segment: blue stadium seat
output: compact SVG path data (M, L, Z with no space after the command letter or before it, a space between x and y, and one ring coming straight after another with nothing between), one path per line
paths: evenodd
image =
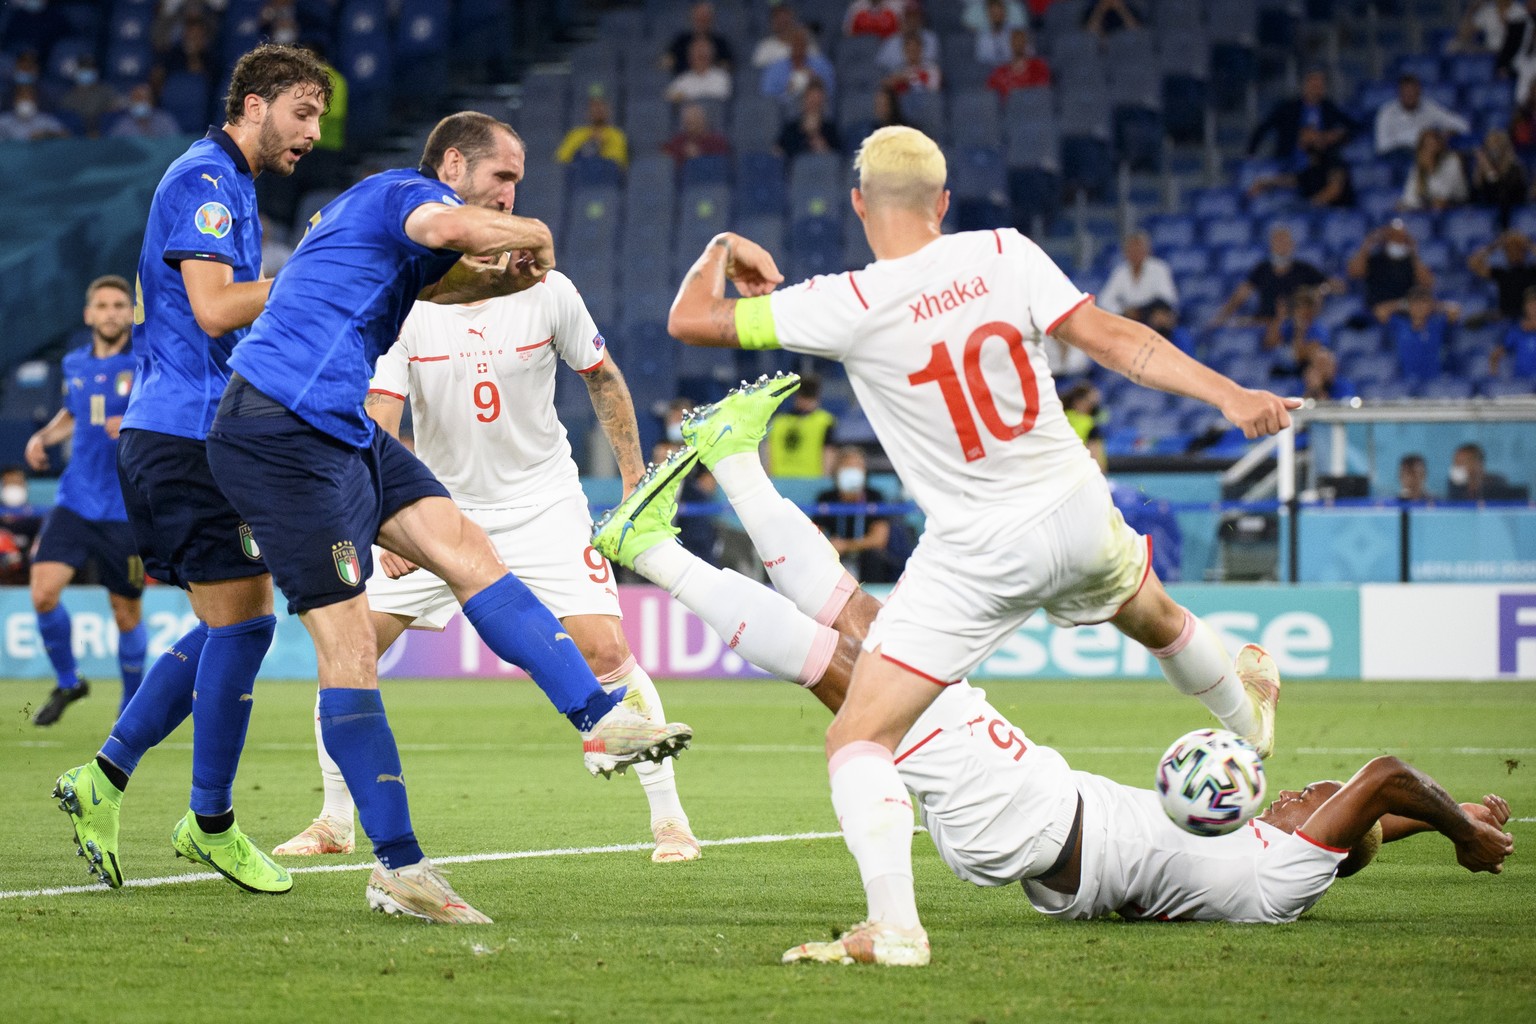
M1064 87L1057 97L1059 122L1064 134L1079 136L1090 136L1107 140L1111 138L1113 130L1112 109L1108 92L1101 86L1080 85L1076 87Z
M152 48L147 40L130 40L116 39L110 44L103 70L105 79L119 89L126 91L139 83L147 80L154 62Z
M1170 138L1176 142L1189 143L1200 141L1204 137L1206 110L1209 102L1208 85L1204 79L1184 74L1169 74L1162 80L1161 89L1165 128Z
M159 105L174 118L182 131L188 133L198 133L206 127L209 102L209 82L205 75L187 72L181 72L168 75L163 86Z
M1006 226L1009 219L1009 196L1006 166L1001 152L992 148L978 146L964 148L954 155L950 164L950 181L957 207L956 218L958 229L964 231Z
M1478 112L1495 111L1506 115L1513 107L1512 86L1506 81L1490 80L1465 84L1462 88L1460 95L1461 108Z
M1376 160L1372 160L1368 162L1352 164L1350 168L1351 179L1356 189L1390 189L1400 186L1403 180L1402 174L1392 162Z
M1489 83L1494 81L1495 62L1494 55L1486 53L1451 54L1442 58L1441 80L1458 85Z
M415 106L433 103L446 92L449 82L448 50L449 20L446 5L437 0L404 0L398 10L394 38L394 56L400 68L399 80L395 82L395 92Z
M592 184L571 189L565 229L563 265L565 260L579 254L589 257L596 255L588 250L600 250L612 259L617 247L621 208L621 194L617 184Z
M840 219L846 202L844 161L838 154L803 154L791 162L789 180L789 196L792 218L831 216Z
M338 20L338 39L344 43L350 37L382 35L388 35L388 12L385 0L346 0L341 10Z
M945 127L946 121L943 97L939 92L910 92L902 98L902 112L909 124L937 140L942 140L948 136ZM995 144L997 136L993 135L991 141Z
M623 170L616 162L595 156L578 156L566 166L566 178L568 188L573 189L602 186L616 187L622 182Z
M1422 245L1438 238L1438 228L1435 214L1425 211L1404 211L1400 215L1405 227L1418 243Z
M1163 141L1164 131L1161 113L1147 108L1135 106L1119 106L1113 111L1115 147L1119 160L1134 171L1151 172L1160 170L1163 162Z
M774 101L757 93L736 97L733 137L737 149L743 151L768 151L775 147L782 122L782 111Z
M1193 246L1196 242L1196 223L1190 216L1176 214L1150 217L1143 221L1142 226L1149 234L1152 245L1155 250Z
M1013 221L1021 230L1034 231L1037 217L1042 223L1042 227L1048 230L1061 208L1062 182L1057 172L1041 167L1024 167L1010 166L1008 173L1008 191Z
M1267 258L1267 248L1256 245L1238 245L1219 250L1216 256L1215 265L1217 271L1225 275L1245 275L1257 264Z
M1105 40L1104 47L1110 96L1115 106L1131 106L1159 109L1162 101L1161 75L1151 33L1142 29L1114 32Z
M1230 188L1209 188L1195 191L1190 196L1190 212L1202 220L1217 218L1234 218L1241 214L1243 206L1243 197L1238 190Z
M1010 168L1037 168L1054 171L1061 168L1060 135L1054 107L1054 94L1048 89L1014 90L1009 94L1003 106L1003 128L1007 141L1006 156ZM958 110L952 123L961 124Z
M723 155L702 155L686 160L681 169L680 176L681 185L685 188L692 185L730 184L731 160Z
M1355 210L1333 209L1323 213L1321 223L1321 241L1334 251L1346 250L1351 251L1357 247L1373 225L1363 213Z
M995 93L983 89L953 92L950 99L950 133L952 144L956 146L997 146L1002 135L999 99Z
M839 273L846 269L843 265L843 236L841 223L829 217L806 217L793 220L789 234L789 280L801 280L818 275Z
M736 162L736 191L738 211L743 216L768 214L782 219L787 203L787 193L783 158L768 152L745 152L738 155Z
M1357 192L1357 206L1372 223L1379 224L1394 216L1400 197L1399 189L1366 189Z
M1368 355L1361 355L1340 367L1353 379L1363 386L1397 379L1400 375L1397 357L1392 353L1378 351Z
M677 235L675 251L680 258L677 262L694 260L711 238L728 227L731 213L731 191L724 185L693 186L683 191L680 199Z
M1206 344L1206 356L1211 362L1225 361L1237 358L1248 360L1255 360L1262 350L1263 329L1255 327L1223 327L1211 331Z
M780 213L761 213L752 215L738 214L736 231L757 243L777 258L784 254L786 236L784 216ZM862 238L862 230L856 233Z
M641 97L632 95L625 104L624 126L632 154L653 154L672 136L672 106L659 96Z
M1208 273L1210 261L1209 254L1204 248L1196 246L1169 248L1162 251L1162 255L1168 264L1176 279L1181 279L1186 276L1196 276Z
M1515 230L1527 235L1536 234L1536 206L1527 205L1514 212L1510 222L1510 227Z
M1341 328L1333 333L1333 350L1340 361L1346 363L1352 362L1359 357L1375 355L1380 352L1381 336L1379 329L1373 328Z
M82 57L95 57L96 46L94 38L79 36L63 38L57 41L49 53L45 74L47 78L57 82L71 81L77 64Z
M1222 279L1210 276L1202 275L1186 279L1179 279L1177 283L1181 294L1182 304L1186 307L1199 304L1217 304L1227 296L1230 290ZM1203 325L1204 319L1196 319L1194 323Z
M1249 246L1254 242L1254 226L1250 220L1239 218L1218 217L1204 222L1202 236L1204 244L1214 247Z
M1536 393L1536 379L1514 377L1516 378L1493 379L1485 381L1482 385L1480 390L1482 395L1489 398L1521 398L1531 396Z
M1217 107L1226 111L1237 110L1245 104L1249 88L1257 79L1257 57L1250 47L1237 43L1213 42L1211 49L1211 97ZM1246 5L1239 3L1226 6L1240 7Z
M1415 76L1426 85L1439 82L1441 78L1442 63L1439 55L1434 53L1404 54L1395 61L1396 67L1392 77L1410 74Z
M362 141L376 138L389 128L392 72L391 50L387 32L342 34L338 41L339 50L336 65L348 81L349 97L347 129L350 135ZM373 23L369 12L359 11L354 17L353 24Z
M153 5L145 4L140 5L118 4L113 11L109 34L110 42L142 43L147 44L151 43L150 32L155 16L155 9Z
M1431 400L1461 400L1472 397L1474 389L1471 381L1460 377L1442 376L1415 385L1413 389L1416 397Z
M1067 135L1062 140L1062 165L1063 181L1067 188L1081 190L1092 200L1103 200L1109 197L1114 177L1114 160L1109 142L1097 136Z
M1084 31L1053 37L1050 46L1050 61L1053 79L1064 94L1090 89L1107 89L1106 63L1095 37Z

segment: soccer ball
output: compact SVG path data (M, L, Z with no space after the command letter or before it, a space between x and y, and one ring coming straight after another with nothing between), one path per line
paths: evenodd
M1225 835L1239 828L1258 812L1265 795L1265 776L1261 758L1251 745L1233 732L1207 728L1193 731L1176 740L1159 761L1156 776L1156 788L1167 816L1183 830L1201 836Z

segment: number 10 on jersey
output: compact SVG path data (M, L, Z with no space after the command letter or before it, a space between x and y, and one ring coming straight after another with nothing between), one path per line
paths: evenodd
M962 357L963 383L946 342L936 342L931 346L929 362L922 369L908 376L909 384L915 387L937 382L967 463L985 458L986 452L971 405L993 438L1010 441L1032 430L1039 412L1039 399L1037 381L1021 331L1010 324L996 321L981 325L965 341ZM1018 375L1023 401L1023 417L1017 424L1005 421L983 372L981 359L985 343L994 338L1003 341L1012 366Z

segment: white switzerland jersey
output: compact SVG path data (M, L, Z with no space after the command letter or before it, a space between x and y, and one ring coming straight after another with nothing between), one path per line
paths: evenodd
M821 277L770 294L775 334L783 348L842 361L863 410L906 487L928 518L927 531L955 542L985 541L1001 515L1015 529L1053 510L1097 467L1064 416L1040 341L1089 298L1032 242L1012 228L945 235L904 258L877 261L860 271ZM979 523L977 513L986 510L990 523Z
M604 341L573 283L560 272L551 271L543 283L516 294L471 305L444 305L416 302L396 343L377 363L370 390L411 401L417 453L463 507L487 509L531 505L564 488L580 485L566 433L555 413L555 373L558 360L583 373L604 362Z

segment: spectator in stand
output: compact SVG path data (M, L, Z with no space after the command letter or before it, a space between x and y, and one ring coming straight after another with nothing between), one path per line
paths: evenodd
M729 156L732 149L730 140L711 126L707 109L702 104L690 103L681 108L679 130L661 148L672 157L680 169L688 160L702 156Z
M1320 401L1333 401L1356 395L1356 389L1351 382L1339 376L1337 358L1332 351L1321 347L1315 351L1301 371L1302 397Z
M771 31L755 46L752 57L752 64L755 68L763 69L790 56L791 46L796 30L802 27L792 7L787 3L780 3L772 8L769 25ZM809 48L810 52L819 55L819 49L811 36Z
M820 406L821 380L814 374L805 374L788 410L779 412L770 421L767 436L769 474L779 477L814 478L830 475L832 470L832 446L837 417Z
M1450 149L1443 134L1435 129L1426 129L1420 137L1399 204L1401 208L1409 210L1428 209L1438 211L1466 203L1469 195L1466 178L1459 155Z
M1012 90L1042 87L1051 85L1051 74L1049 66L1044 59L1035 55L1029 30L1023 28L1016 28L1010 31L1009 43L1010 49L1007 62L996 67L987 80L988 88L995 90L1004 100Z
M856 512L818 513L812 520L826 536L850 573L861 583L895 583L904 565L894 564L887 551L893 533L889 517L860 510ZM833 475L834 486L817 494L817 505L880 505L887 501L886 495L868 485L866 460L863 451L855 446L845 446L838 451Z
M1528 156L1536 152L1536 83L1524 93L1524 98L1516 109L1511 119L1510 130L1511 141L1519 152Z
M1515 78L1515 96L1527 96L1536 82L1536 0L1526 0L1524 10L1526 17L1518 23L1509 22L1505 37L1504 44L1497 58L1497 73L1502 76Z
M1398 500L1405 502L1429 502L1435 500L1435 496L1427 490L1427 466L1423 455L1418 453L1409 453L1401 457L1398 470L1399 486Z
M887 72L899 71L906 63L905 50L905 37L915 32L922 38L922 62L939 66L941 60L939 36L927 27L922 8L915 4L909 4L904 11L901 34L884 39L876 53L875 62L878 67Z
M1144 323L1147 319L1147 309L1153 302L1161 302L1172 308L1178 307L1179 297L1172 273L1166 262L1152 255L1149 235L1144 231L1135 231L1124 238L1122 247L1123 259L1113 269L1106 283L1097 296L1097 304L1104 309Z
M1262 141L1271 134L1274 139L1272 155L1276 159L1299 168L1303 164L1302 135L1304 129L1311 129L1313 145L1326 151L1336 151L1358 128L1357 123L1328 97L1328 84L1325 72L1320 69L1312 69L1304 76L1299 97L1277 103L1250 136L1247 149L1250 156L1256 154Z
M599 158L611 161L622 167L627 167L628 153L627 137L623 130L612 124L610 107L604 96L594 95L587 100L587 122L570 129L556 150L555 159L561 163L570 163L578 157Z
M848 126L850 139L861 140L879 128L896 125L903 126L908 123L902 112L900 95L881 85L872 95L872 102L870 117L855 122Z
M1331 339L1328 330L1317 321L1321 308L1321 297L1311 288L1301 288L1280 303L1277 317L1267 326L1262 344L1266 350L1275 350L1284 346L1287 351L1281 354L1275 366L1276 375L1291 376L1304 376L1308 365L1321 353L1328 351Z
M1504 476L1486 471L1486 456L1481 446L1474 443L1464 443L1455 450L1448 474L1447 499L1451 501L1522 501L1528 499L1528 488L1512 485Z
M1301 135L1302 151L1299 166L1293 172L1276 174L1258 178L1250 186L1247 193L1251 197L1276 188L1294 188L1298 196L1316 207L1352 207L1356 200L1349 172L1337 149L1326 144L1327 134L1313 128L1303 128Z
M1015 24L1010 21L1007 7L1003 0L987 0L985 7L985 23L974 31L974 56L977 63L983 66L996 68L1010 61L1012 57L1010 41L1013 28L1028 28L1026 23Z
M1517 157L1508 133L1493 127L1486 133L1483 143L1474 153L1470 192L1472 202L1477 205L1498 208L1501 226L1507 227L1512 210L1525 201L1528 188L1528 175Z
M723 102L729 100L732 88L731 75L715 62L714 44L708 38L694 37L688 45L686 70L673 79L666 92L666 99L675 104L706 100Z
M842 33L847 37L870 36L885 39L900 33L903 8L902 0L853 0L846 11Z
M163 74L189 73L210 76L216 70L211 53L212 32L208 23L202 16L189 14L182 23L179 37L160 58L159 66ZM297 40L297 23L292 26L292 37ZM275 42L278 34L274 32L272 37Z
M1506 358L1513 360L1511 368L1514 375L1530 379L1536 379L1536 285L1526 288L1522 296L1522 315L1507 328L1500 342L1490 353L1490 370L1495 374L1499 373Z
M729 73L734 61L734 55L728 39L715 30L715 11L712 3L699 1L691 7L689 15L690 28L675 36L662 58L662 64L665 70L675 73L689 66L689 50L695 40L702 39L709 41L712 45L713 62Z
M1500 54L1510 29L1527 19L1523 5L1518 0L1472 0L1458 25L1458 31L1449 48L1452 52Z
M903 66L886 78L882 85L899 94L927 92L938 92L942 84L942 72L937 64L926 60L921 34L910 32L901 38L904 61Z
M789 161L804 153L841 153L843 145L838 126L828 115L826 90L819 81L813 80L801 94L799 115L785 122L778 136L777 149Z
M34 51L28 50L17 55L12 75L12 84L16 86L27 85L38 86L41 76L41 66L38 54Z
M1321 270L1309 263L1296 259L1294 238L1288 228L1278 224L1269 231L1269 257L1255 265L1212 319L1211 326L1218 327L1224 324L1253 297L1257 296L1257 307L1253 319L1261 323L1275 319L1279 302L1303 287L1320 288L1324 294L1342 289L1341 285L1331 281Z
M1399 78L1396 98L1386 103L1378 110L1375 121L1375 149L1381 155L1414 149L1419 143L1424 131L1431 129L1443 130L1447 135L1460 135L1470 131L1470 124L1465 118L1449 110L1434 100L1423 96L1421 82L1415 74L1404 74Z
M28 552L41 528L43 513L30 504L25 472L22 466L12 465L0 472L0 586L27 586L30 575Z
M1086 14L1083 23L1084 28L1101 40L1116 32L1139 29L1145 20L1136 6L1127 0L1096 0Z
M1102 396L1098 388L1090 381L1080 380L1061 394L1061 401L1066 418L1074 431L1087 447L1102 471L1107 471L1107 456L1104 442Z
M74 71L74 84L59 100L57 105L59 110L73 115L79 119L85 135L91 138L99 138L106 116L120 107L121 100L116 91L102 82L94 58L87 56L80 59Z
M1387 321L1386 332L1389 346L1397 355L1400 370L1405 378L1417 381L1428 380L1441 375L1445 355L1449 347L1451 327L1459 317L1459 310L1454 304L1437 302L1430 287L1416 285L1408 294L1401 310L1393 313Z
M65 137L70 133L56 117L39 109L37 88L31 85L17 85L13 92L11 109L0 115L0 141L34 141L43 139Z
M1351 279L1363 281L1366 304L1378 322L1385 324L1393 314L1405 311L1405 300L1414 288L1433 289L1434 275L1418 256L1416 241L1400 219L1394 218L1388 225L1371 230L1348 262L1347 273Z
M962 0L963 6L961 21L963 27L975 33L981 32L991 24L990 7L996 0ZM1004 28L1028 26L1030 22L1030 11L1018 0L1001 0L1004 11ZM1032 0L1031 5L1037 18L1041 16L1051 1ZM1006 33L1003 40L1006 45Z
M1525 297L1528 290L1536 286L1536 265L1533 261L1533 247L1530 239L1515 230L1508 230L1475 251L1468 258L1468 269L1479 277L1493 281L1497 289L1497 306L1499 319L1511 321L1518 320L1524 315ZM1503 263L1497 266L1492 263L1491 257L1496 249L1502 251Z
M819 80L831 96L835 91L835 72L832 63L824 56L813 49L811 34L805 26L798 25L791 37L789 56L765 68L762 75L760 88L763 94L777 100L788 109L796 103L810 81Z
M175 120L170 114L154 105L153 90L147 82L141 82L133 87L129 94L127 106L123 115L116 121L108 132L109 137L118 138L138 137L147 138L161 138L177 134L180 130Z

